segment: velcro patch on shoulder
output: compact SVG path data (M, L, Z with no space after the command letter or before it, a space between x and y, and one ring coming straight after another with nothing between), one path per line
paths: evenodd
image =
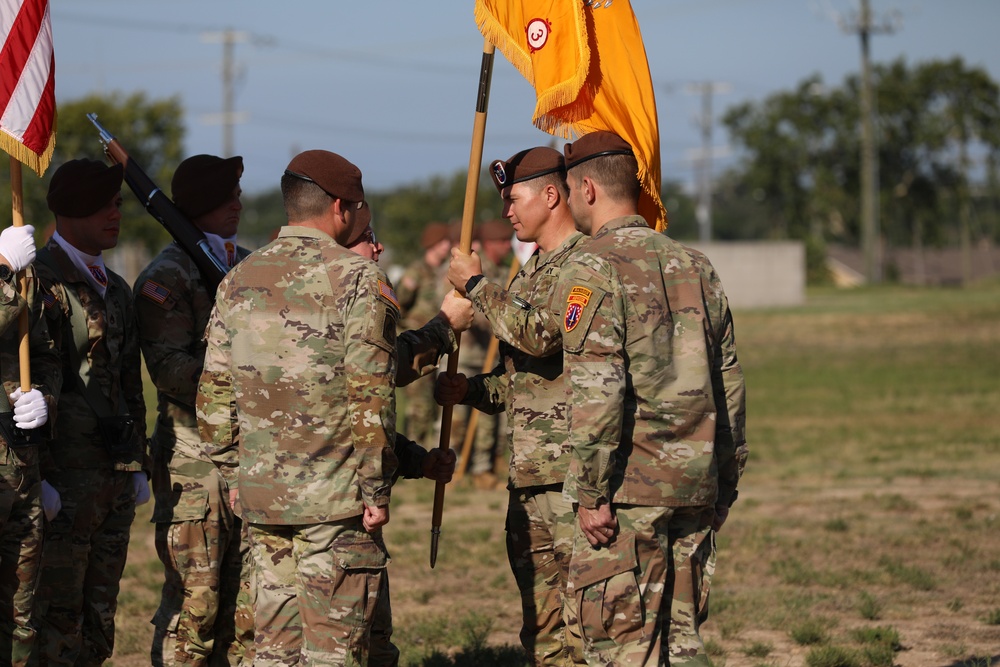
M579 323L582 315L593 294L592 290L582 286L574 286L571 290L567 298L567 305L564 320L564 326L567 333L573 331Z
M139 293L144 297L160 305L164 304L171 294L171 290L165 286L152 280L147 279L142 286Z
M399 306L399 302L392 287L383 281L378 279L378 287L380 296L394 305L398 310Z

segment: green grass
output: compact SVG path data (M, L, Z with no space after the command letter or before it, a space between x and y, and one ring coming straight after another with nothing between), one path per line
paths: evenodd
M715 664L771 664L786 667L878 667L890 665L897 644L929 657L926 665L994 666L1000 556L1000 500L995 491L1000 451L1000 282L963 289L914 289L889 286L849 291L810 290L807 305L789 309L734 313L740 357L747 379L747 431L751 454L738 501L718 538L718 564L711 592L710 616L702 631ZM438 563L432 571L427 563L433 485L407 479L397 484L386 540L393 558L390 568L396 642L404 654L403 666L527 665L518 641L520 602L505 556L503 524L507 499L504 491L482 493L461 485L448 486ZM148 666L149 621L158 601L159 570L146 510L141 509L133 533L118 620L116 667ZM892 644L875 639L890 630L899 634ZM874 620L880 628L857 629Z

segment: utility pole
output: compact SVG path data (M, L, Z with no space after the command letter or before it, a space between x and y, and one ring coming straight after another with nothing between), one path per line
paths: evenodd
M882 265L879 239L880 235L879 210L878 145L875 122L876 112L876 103L872 82L870 55L870 37L874 34L890 34L895 31L894 22L885 19L877 26L873 22L869 0L860 0L860 13L851 20L839 19L841 30L859 34L861 48L861 88L859 101L861 128L861 189L860 206L862 248L865 262L865 274L870 285L882 281Z
M711 203L713 187L712 164L713 151L712 136L714 121L712 110L713 94L728 93L731 89L730 83L707 81L687 84L685 88L688 93L701 95L701 112L695 121L701 132L702 144L701 150L696 152L694 159L698 200L695 211L699 230L699 239L703 244L712 240L712 224Z
M221 114L213 114L203 117L204 122L217 122L223 126L222 157L231 157L234 153L234 125L246 121L246 114L234 110L236 67L234 63L234 56L235 44L248 41L250 37L249 33L228 29L221 32L201 33L202 41L208 43L222 43L223 47L222 76L222 88L223 94Z

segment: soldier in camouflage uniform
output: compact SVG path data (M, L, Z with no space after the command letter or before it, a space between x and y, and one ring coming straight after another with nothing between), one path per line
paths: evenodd
M423 255L408 266L398 282L397 294L401 315L401 331L416 329L436 313L445 291L443 279L443 267L452 246L448 225L438 222L432 222L425 227L420 239ZM406 432L416 441L429 448L437 445L436 438L440 421L440 412L432 396L432 379L414 383L403 390Z
M0 368L2 375L4 396L0 396L0 403L9 400L1 416L6 425L0 431L0 664L21 667L26 664L36 633L29 623L42 544L43 522L42 488L44 484L53 509L57 511L51 487L41 481L38 464L39 441L47 436L45 425L61 384L61 371L58 355L50 338L40 299L37 294L37 277L30 263L35 257L33 226L9 227L0 234ZM20 387L19 330L17 317L27 307L29 314L29 337L32 389L24 393ZM18 291L15 275L23 269L27 300Z
M384 585L388 557L379 528L388 522L391 481L396 470L394 398L398 307L387 277L375 264L345 249L362 234L370 222L359 170L340 155L315 149L293 157L280 182L289 223L273 242L251 254L224 278L209 325L207 350L197 403L200 431L230 488L237 492L241 516L248 524L256 587L254 665L313 665L366 664L375 607Z
M638 213L638 164L628 143L609 132L594 132L565 147L569 202L578 229L591 237L564 265L557 292L563 307L564 362L571 395L570 436L572 454L564 492L578 507L578 525L569 579L575 607L569 610L581 626L588 663L595 665L711 665L697 630L705 614L710 581L715 562L714 534L728 515L746 459L744 379L736 354L732 317L719 278L706 257L651 229Z
M509 218L519 241L538 243L539 250L526 262L507 289L483 276L478 256L453 252L448 278L458 288L462 289L491 323L493 333L501 340L501 358L493 372L471 378L441 376L437 395L446 403L460 401L492 413L506 409L510 450L509 501L506 524L508 558L521 594L523 617L520 639L535 665L584 664L578 629L565 626L563 615L575 522L572 506L561 493L569 462L567 409L563 376L560 305L554 302L559 272L584 238L575 229L568 207L562 154L550 148L539 147L520 152L506 161L493 161L490 174L503 199L505 217Z
M454 332L467 330L472 325L473 313L471 303L449 289L438 315L419 330L403 332L397 339L397 387L404 386L436 369L440 354L453 352L456 342ZM399 463L395 478L425 478L442 483L450 482L455 468L456 456L454 450L433 449L429 452L397 431L394 451ZM390 641L393 630L388 576L378 599L372 625L368 667L397 667L399 660L399 649ZM376 262L384 249L370 226L348 249L357 254Z
M143 355L151 378L157 390L157 418L150 444L156 548L165 573L160 605L152 621L154 628L151 656L153 666L175 665L208 666L238 664L253 639L252 609L249 603L249 562L243 579L244 603L237 613L244 557L249 560L245 540L241 540L242 523L230 506L228 487L213 462L204 455L197 426L195 399L205 355L204 335L214 299L204 283L193 259L176 243L169 244L146 268L135 282L136 307ZM236 237L241 211L239 180L243 170L242 158L195 155L180 163L170 184L175 205L204 234L212 250L224 265L231 267L251 252L237 245Z
M469 470L475 487L482 490L492 490L500 486L495 469L501 443L501 427L505 427L502 410L499 414L480 414L476 421L476 430L472 442ZM509 266L506 261L510 255L513 232L509 224L499 219L490 219L477 226L475 246L480 246L476 255L480 262L480 273L493 283L505 288L509 279ZM464 337L459 362L459 372L470 377L482 373L493 334L489 320L479 312L470 329ZM467 415L460 427L455 429L455 441L463 444L466 437L465 425L470 421ZM452 248L452 255L460 254L460 249Z
M56 217L56 232L37 259L49 331L61 355L63 379L52 441L42 453L40 474L59 493L62 509L46 529L32 621L39 631L32 657L42 665L100 665L112 655L114 643L114 618L136 505L149 500L148 476L145 470L146 438L140 351L131 292L127 283L104 266L101 252L117 245L120 221L122 167L84 159L67 162L53 174L46 201Z

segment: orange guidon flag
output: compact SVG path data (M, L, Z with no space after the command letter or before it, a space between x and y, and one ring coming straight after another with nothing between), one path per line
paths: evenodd
M660 159L657 114L651 78L639 26L628 0L475 0L475 19L484 37L492 42L535 88L537 102L532 122L540 129L567 139L597 130L613 131L631 144L638 161L643 192L639 211L656 230L666 229L666 213L660 198Z

